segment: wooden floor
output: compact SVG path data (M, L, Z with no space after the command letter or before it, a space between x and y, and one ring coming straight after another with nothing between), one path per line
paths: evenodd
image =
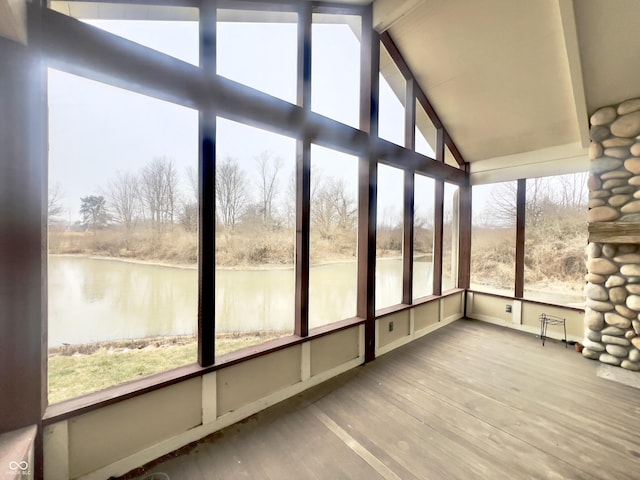
M273 479L508 479L640 479L640 390L597 377L598 363L584 359L574 349L550 340L543 348L537 337L475 321L461 320L417 341L216 434L198 444L190 452L156 465L137 478L172 480Z

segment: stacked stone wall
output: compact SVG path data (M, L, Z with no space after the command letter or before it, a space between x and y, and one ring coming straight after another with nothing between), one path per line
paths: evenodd
M598 243L592 242L588 244L587 257L585 332L583 355L588 358L640 372L640 245L632 243ZM589 152L591 163L591 173L589 179L590 196L588 218L588 223L615 222L627 222L640 223L640 98L625 101L618 105L601 108L591 116L591 144Z

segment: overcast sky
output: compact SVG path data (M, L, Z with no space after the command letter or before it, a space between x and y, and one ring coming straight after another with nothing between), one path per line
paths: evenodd
M74 221L79 218L80 197L103 194L117 171L137 172L154 157L169 157L173 160L182 179L182 189L187 192L188 186L184 174L187 167L197 168L198 142L198 111L54 70L49 70L50 186L59 186L66 219ZM296 95L296 25L290 24L226 23L218 26L218 73L293 103ZM359 41L347 25L321 25L313 27L312 109L354 127L358 123ZM280 176L283 189L292 174L295 155L295 140L222 119L218 123L217 153L219 158L231 156L237 159L250 176L255 175L255 157L266 151L285 160L286 171ZM125 21L94 20L89 23L190 63L198 65L198 26L195 22ZM381 136L397 143L403 140L403 107L383 78L380 87L380 104L388 121L381 122ZM358 177L356 158L314 146L313 165L322 165L323 177L341 177L351 183ZM387 170L380 190L379 207L381 212L401 213L402 176L399 171ZM433 152L422 136L417 136L418 151Z

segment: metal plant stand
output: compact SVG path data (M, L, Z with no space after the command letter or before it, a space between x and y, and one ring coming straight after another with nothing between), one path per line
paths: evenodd
M563 325L565 349L567 346L566 321L565 319L557 316L542 313L539 318L540 324L540 336L543 347L547 336L547 329L549 325Z

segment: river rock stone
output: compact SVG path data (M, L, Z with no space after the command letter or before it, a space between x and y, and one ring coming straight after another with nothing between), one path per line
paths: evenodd
M637 252L638 250L635 245L631 244L621 244L619 245L618 246L618 251L620 254L633 253Z
M622 178L614 178L605 181L602 186L602 189L612 189L621 186L627 185L627 183L626 179Z
M632 319L637 317L637 312L634 311L625 306L627 305L617 304L619 305L615 305L615 311L619 314L627 318Z
M591 191L600 190L601 186L601 182L598 176L591 174L590 174L587 181L587 186L590 192Z
M605 148L618 147L629 147L634 143L634 139L629 138L615 137L610 137L602 142L602 146Z
M633 156L640 157L640 142L637 142L632 145L630 149L630 152Z
M620 215L617 209L607 206L602 206L600 207L595 207L588 211L587 218L588 222L600 222L611 221L617 219Z
M596 342L600 342L601 340L601 333L593 330L586 329L585 334L585 338L591 341Z
M628 347L630 344L629 340L620 337L608 335L602 335L601 340L603 343L622 346L623 347Z
M614 326L623 329L629 328L631 325L631 320L616 313L605 313L605 323L611 326Z
M583 341L583 346L595 352L603 352L605 351L605 347L602 343L589 340L590 339L586 338Z
M629 360L635 362L639 362L640 360L640 350L639 350L635 348L631 348L628 356Z
M611 303L607 302L599 301L588 299L587 299L585 303L586 306L594 310L601 312L608 312L613 311L614 307Z
M591 115L590 120L591 125L605 125L610 123L617 118L617 111L614 107L608 106L599 109Z
M620 269L620 273L623 275L631 277L638 276L640 275L640 265L634 264L630 264L626 265L623 265Z
M632 310L639 311L640 311L640 296L635 295L631 295L627 298L626 302L626 306Z
M611 196L611 192L603 190L598 190L596 191L590 191L589 194L589 199L598 199L607 198Z
M616 275L612 275L606 280L605 285L606 287L610 288L624 285L626 283L626 279L623 277Z
M614 158L625 159L629 156L630 152L629 148L625 147L612 147L604 149L604 155Z
M633 371L640 371L640 363L635 363L628 360L623 360L620 366L623 368Z
M596 352L591 350L587 348L583 348L582 353L582 355L586 358L594 360L598 360L600 355L600 352Z
M629 330L625 332L625 335L624 335L627 340L631 340L631 339L636 337L637 335L633 330Z
M600 143L596 142L591 142L590 147L589 145L588 156L589 160L594 160L602 156L604 151L603 147Z
M627 284L636 284L640 283L640 277L632 276L631 277L627 277Z
M606 348L607 353L608 353L617 357L622 358L626 358L628 354L628 352L627 348L617 345L607 345Z
M640 213L640 201L636 200L631 202L630 202L620 208L621 213Z
M613 336L618 336L622 335L625 331L624 329L613 326L609 326L605 328L604 328L601 333L602 335Z
M601 284L605 282L606 278L606 277L600 275L589 273L585 275L585 280L590 283L597 284Z
M611 171L603 173L600 177L602 181L617 178L623 178L627 179L633 175L629 172L625 170L613 170L615 171Z
M611 301L617 304L624 304L628 294L627 290L623 287L615 287L609 290L609 297Z
M633 186L640 186L640 176L634 176L628 179L628 183Z
M616 246L611 244L604 244L602 250L604 256L608 258L612 258L616 256L617 252Z
M630 293L628 294L640 295L640 285L638 284L630 284L626 286L626 290Z
M618 271L618 266L613 262L605 258L592 258L587 261L587 268L589 272L601 275L609 275L614 273ZM604 248L602 253L605 253Z
M610 354L606 353L602 353L599 358L600 361L604 363L616 366L620 365L622 360L619 358Z
M590 137L592 141L596 142L600 142L608 138L611 134L610 130L606 126L598 125L593 125L590 129Z
M611 191L614 195L619 194L631 194L635 192L635 188L633 186L627 185L628 186L624 186L616 187L612 188Z
M640 133L640 111L635 111L635 112L622 115L615 120L610 126L610 132L614 135L620 137L634 137ZM605 133L599 131L597 134L599 138ZM597 126L594 128L603 128ZM604 140L602 137L599 141Z
M585 252L588 257L595 258L600 257L602 252L601 248L601 244L593 242L588 244L586 248Z
M613 260L618 263L625 264L640 264L640 253L623 253L619 252L618 256L615 256Z
M624 115L632 112L640 110L640 98L634 98L636 99L631 99L624 101L618 105L617 110L618 115Z
M633 194L633 198L636 199L640 199L640 190L636 190Z
M624 162L624 168L635 175L640 174L640 158L635 157L631 157ZM602 159L598 159L597 162L601 162L604 160ZM607 157L602 157L605 158Z
M628 195L622 194L624 195L615 195L609 198L608 201L609 205L613 207L620 207L624 205L630 201L632 197ZM601 199L594 199L600 201L604 201ZM591 206L591 203L588 204Z
M588 307L585 311L584 323L587 328L594 331L599 331L603 329L604 323L604 316L602 313L589 308Z
M635 348L640 350L640 337L636 337L630 340L632 344Z
M594 208L606 205L606 201L603 199L590 199L588 202L588 208ZM615 208L615 205L611 205L614 206Z
M596 174L600 174L620 168L623 164L622 160L603 156L599 158L590 162L590 172ZM633 171L629 170L633 173Z
M640 214L625 214L620 217L619 221L628 222L640 222Z
M640 335L640 320L633 320L632 323L632 327L634 331L637 335Z
M589 283L584 287L584 293L587 298L594 300L605 301L609 299L609 295L607 289L600 285ZM626 295L626 289L625 292Z

